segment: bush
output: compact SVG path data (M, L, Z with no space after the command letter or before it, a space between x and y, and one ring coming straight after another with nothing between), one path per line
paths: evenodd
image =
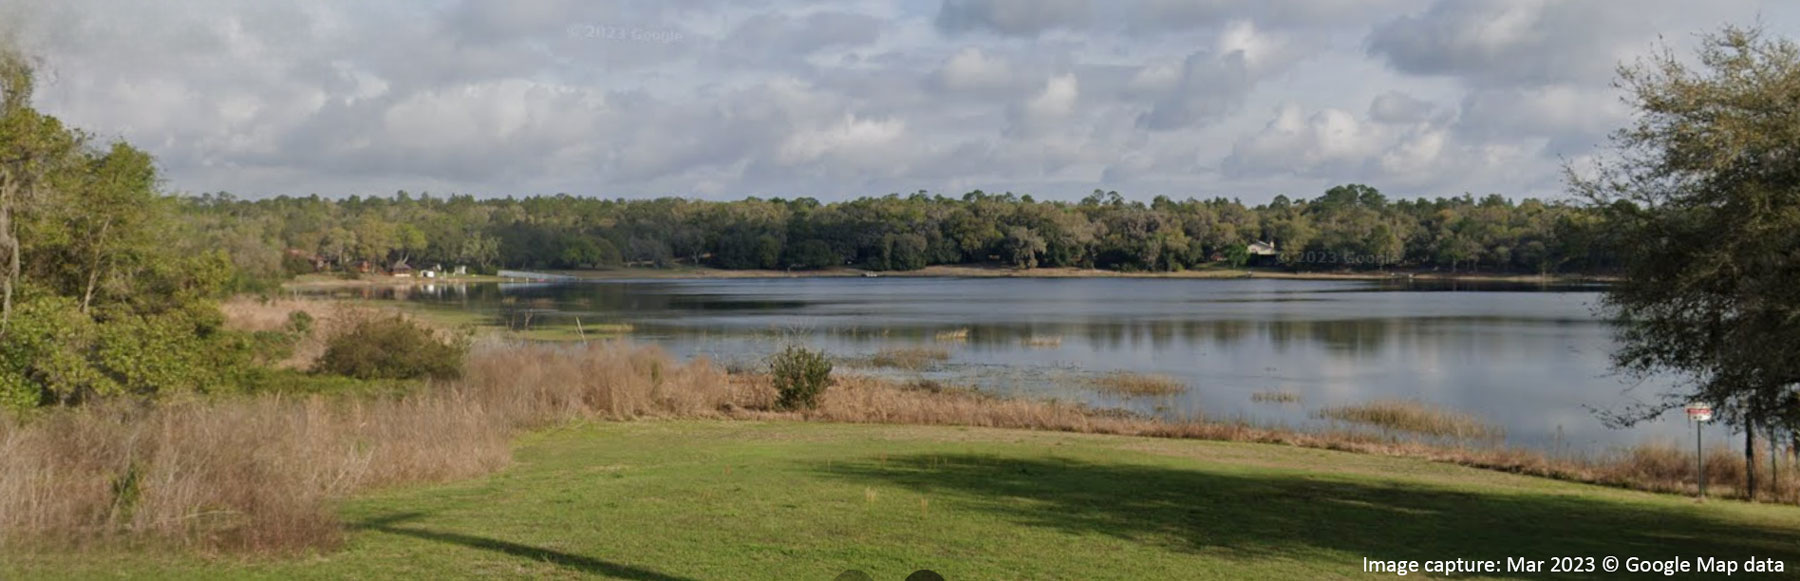
M150 396L173 393L208 393L235 388L252 359L256 338L222 330L223 319L216 308L199 302L157 312L137 313L115 305L93 308L94 315L82 313L75 298L48 294L35 287L22 288L6 333L0 336L0 407L22 409L48 405L74 405L102 397L128 394Z
M460 376L469 345L466 337L441 337L430 328L399 315L387 316L364 315L361 319L350 321L326 338L326 350L316 363L315 371L336 374L361 379L414 379L423 378L446 379Z
M824 352L809 349L796 345L790 345L771 357L769 362L773 382L780 395L776 405L782 409L810 409L816 406L818 397L831 383L832 364Z
M286 325L286 330L297 335L304 336L309 334L313 328L315 320L310 314L303 310L296 310L289 313L288 321Z

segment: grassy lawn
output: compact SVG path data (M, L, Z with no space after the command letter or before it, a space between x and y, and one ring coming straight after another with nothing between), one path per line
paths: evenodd
M774 422L648 421L584 425L532 435L518 443L516 466L491 477L439 486L399 489L360 498L342 509L354 532L341 552L271 561L123 553L0 558L0 578L152 576L171 578L278 578L609 577L628 579L829 579L849 568L861 569L879 580L900 580L917 568L932 568L949 579L1362 578L1361 560L1592 556L1777 558L1800 568L1800 508L1693 500L1550 481L1413 460L1276 446L970 428Z

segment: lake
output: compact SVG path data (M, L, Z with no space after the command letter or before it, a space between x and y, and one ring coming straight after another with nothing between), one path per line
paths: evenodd
M1634 382L1610 371L1611 329L1594 313L1599 287L1257 279L1023 278L822 278L613 280L550 284L435 285L373 291L432 308L468 310L515 327L630 324L634 341L657 344L680 356L704 356L726 365L752 366L785 339L807 343L842 359L839 369L906 380L928 379L1005 394L1066 399L1172 417L1204 416L1303 427L1323 425L1311 413L1323 407L1391 399L1414 399L1475 414L1504 427L1508 444L1547 450L1600 451L1647 440L1692 441L1692 427L1676 416L1626 429L1608 429L1592 411L1654 400L1667 381ZM1171 376L1190 386L1182 395L1132 398L1106 395L1090 387L1093 377L1120 370ZM875 368L859 363L883 348L932 346L948 351L949 359L918 370ZM1255 402L1252 394L1277 391L1298 395L1298 403ZM1723 443L1724 432L1708 430L1709 441Z

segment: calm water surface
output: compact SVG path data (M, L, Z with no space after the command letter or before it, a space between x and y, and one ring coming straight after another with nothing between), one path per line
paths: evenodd
M1550 450L1598 451L1651 439L1691 441L1691 427L1675 417L1625 430L1606 428L1592 411L1652 400L1666 383L1632 381L1610 373L1608 357L1613 347L1609 325L1595 316L1598 288L1275 280L898 278L893 277L605 281L556 284L500 284L420 287L397 296L439 308L470 309L515 326L630 323L635 341L657 343L682 356L704 356L726 364L755 364L784 336L812 344L848 360L888 347L935 346L949 350L950 360L921 371L862 369L856 371L905 379L930 379L1008 394L1072 399L1174 417L1201 414L1299 426L1323 424L1310 414L1321 407L1396 398L1415 399L1476 414L1505 427L1508 443ZM1184 380L1191 389L1180 397L1112 398L1087 387L1091 377L1117 370L1164 374ZM1288 391L1300 397L1297 404L1253 403L1253 392Z

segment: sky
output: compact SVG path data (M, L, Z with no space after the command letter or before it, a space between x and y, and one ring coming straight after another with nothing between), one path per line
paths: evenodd
M243 1L0 0L0 32L41 61L38 107L105 140L124 139L156 155L169 192L230 192L240 197L384 195L395 193L725 198L810 196L826 201L923 190L953 195L975 189L1073 201L1098 188L1136 199L1229 197L1260 204L1279 194L1309 198L1338 183L1364 183L1401 197L1501 194L1510 197L1563 198L1562 167L1587 161L1632 114L1612 84L1615 68L1659 49L1690 52L1699 35L1728 23L1758 24L1774 35L1800 37L1800 4L1740 1L1366 0L972 0L807 2L792 0Z

